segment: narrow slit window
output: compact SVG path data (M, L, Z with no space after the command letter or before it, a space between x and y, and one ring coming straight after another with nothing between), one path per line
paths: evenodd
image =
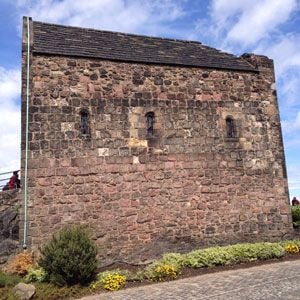
M80 114L80 130L81 134L86 135L90 134L89 117L89 113L86 111L81 111Z
M236 138L236 133L235 122L233 118L231 117L227 117L226 120L226 125L227 137L230 138Z
M153 112L149 112L145 115L146 117L146 123L147 133L147 137L153 137L154 135L154 121L155 117Z

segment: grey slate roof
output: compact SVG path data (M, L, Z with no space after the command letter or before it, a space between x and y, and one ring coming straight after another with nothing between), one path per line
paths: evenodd
M235 56L204 45L198 42L144 36L83 28L57 25L33 21L33 46L32 50L34 53L58 55L95 58L129 62L135 62L187 66L202 67L251 71L256 71L256 69L243 59Z

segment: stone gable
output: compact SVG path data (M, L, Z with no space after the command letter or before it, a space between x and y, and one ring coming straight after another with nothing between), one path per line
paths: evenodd
M31 52L28 179L29 183L29 227L28 236L31 247L36 248L47 240L56 231L68 224L83 224L89 227L100 250L100 256L103 263L120 260L134 262L151 259L164 252L173 251L186 251L202 245L258 240L274 240L291 231L291 221L288 200L286 175L272 60L262 56L246 55L242 59L255 70L233 70L193 66L184 66L114 61L105 59L36 53ZM24 49L23 54L23 128L25 123L25 83L26 53ZM228 134L229 118L233 123L232 135ZM24 160L24 141L25 133L23 129L22 142ZM86 125L89 129L83 132Z

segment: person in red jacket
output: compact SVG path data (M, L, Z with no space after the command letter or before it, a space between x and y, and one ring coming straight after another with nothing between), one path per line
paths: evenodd
M300 201L295 197L293 197L292 202L292 206L299 205L300 205Z
M14 171L13 174L13 175L10 179L7 185L8 185L8 188L9 190L19 188L20 186L20 181L18 177L18 171Z

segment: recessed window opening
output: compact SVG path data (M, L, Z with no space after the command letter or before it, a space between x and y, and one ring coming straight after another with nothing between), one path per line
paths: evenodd
M226 120L226 125L227 137L230 138L236 138L236 131L235 122L233 118L231 117L227 117Z
M89 112L84 110L80 112L80 130L81 134L86 135L90 134L89 117Z
M154 126L155 116L153 112L149 112L144 116L146 116L146 120L147 136L149 137L153 137L154 135Z

